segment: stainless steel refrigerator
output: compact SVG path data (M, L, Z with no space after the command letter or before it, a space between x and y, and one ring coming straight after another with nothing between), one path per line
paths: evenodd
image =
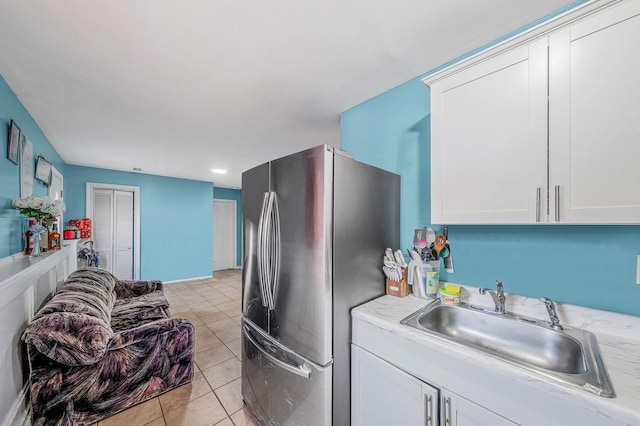
M242 179L243 242L242 396L262 425L348 425L350 421L350 309L385 293L385 281L381 270L384 248L399 248L400 176L356 161L348 153L324 145L275 160L244 172Z

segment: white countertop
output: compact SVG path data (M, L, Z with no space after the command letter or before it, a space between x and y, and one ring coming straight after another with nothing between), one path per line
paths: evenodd
M64 274L65 276L77 269L77 248L75 240L63 241L63 247L59 250L49 250L36 257L32 257L19 253L0 259L0 294L4 295L5 299L9 299L25 289L25 277L36 276L42 271L46 271L53 265L57 264L61 258L67 257L68 261L68 271ZM15 284L20 282L20 286Z
M65 251L64 247L60 250L50 250L43 252L37 257L32 257L19 253L0 259L0 288L10 279L22 273L39 264L39 263L48 262L47 259L58 253Z
M615 399L595 395L581 389L560 384L476 350L438 338L400 324L401 320L431 302L409 295L403 298L386 295L353 309L352 314L354 321L354 343L356 344L362 329L357 323L395 335L414 343L421 345L430 350L437 349L448 358L450 363L467 362L470 367L467 379L475 374L478 369L494 369L510 383L525 383L529 390L533 389L532 396L538 391L553 395L557 400L569 401L583 407L585 411L596 412L623 424L640 425L640 317L614 313L565 304L555 303L562 324L589 330L596 335L602 358L616 394ZM547 321L548 316L542 303L535 299L507 293L507 311ZM480 296L475 287L463 287L463 300L477 306L493 307L489 296ZM398 353L397 365L402 368L409 358ZM388 350L387 354L394 354L393 350Z

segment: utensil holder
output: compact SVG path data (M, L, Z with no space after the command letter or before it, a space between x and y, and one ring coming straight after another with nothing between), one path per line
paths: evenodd
M403 297L410 293L411 293L411 286L407 282L407 269L406 267L402 269L402 281L397 281L386 278L386 294L392 295L398 297Z

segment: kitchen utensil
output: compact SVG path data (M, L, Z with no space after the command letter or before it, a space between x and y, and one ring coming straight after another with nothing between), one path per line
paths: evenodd
M443 235L439 235L435 238L434 247L434 248L436 252L440 257L440 253L442 250L446 245L447 240L445 236Z
M393 280L395 280L395 269L385 265L384 267L383 265L383 271L388 279Z
M383 269L383 271L388 279L395 281L396 281L395 269L384 266Z
M437 260L438 258L436 253L433 249L433 246L429 247L427 247L421 250L421 257L422 261L428 261Z
M395 281L401 281L402 277L402 268L394 261L389 260L385 258L384 263L383 270L386 276L391 279Z
M394 253L394 257L397 264L401 267L406 267L407 265L405 261L404 257L401 251L402 250L396 250Z
M412 285L412 290L415 297L426 299L427 297L424 285L424 280L421 272L422 264L422 260L413 260L409 263L408 270L408 283Z
M419 249L421 249L427 246L427 229L425 228L418 228L420 229L415 229L414 234L414 241L413 239L414 248Z
M421 260L421 257L419 253L415 250L408 250L410 256L412 260Z
M386 259L393 262L395 261L392 249L390 248L386 248L385 251L385 259Z
M447 250L448 252L446 256L444 256L444 265L445 271L449 273L453 273L454 271L454 267L452 253L448 243L443 251Z
M427 247L434 243L436 236L435 231L431 228L426 228L426 233Z

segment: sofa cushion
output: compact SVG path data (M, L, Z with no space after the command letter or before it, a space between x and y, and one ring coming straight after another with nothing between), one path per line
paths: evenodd
M66 281L58 288L57 293L78 291L86 293L90 293L101 299L106 305L110 311L112 309L116 299L115 289L117 278L112 274L105 270L96 268L82 268L70 274Z
M103 298L95 294L95 292L85 292L77 290L75 291L59 291L41 308L35 316L34 320L42 318L54 313L64 312L85 315L102 321L106 324L110 324L111 312L111 308L105 303Z
M169 303L162 291L157 290L141 296L122 299L117 299L111 313L111 326L114 332L115 332L145 324L160 319L169 318L168 313Z
M109 342L113 335L111 328L107 323L93 316L80 313L68 312L54 312L47 315L42 316L31 323L25 332L23 338L25 342L32 345L42 354L53 360L66 365L75 366L88 365L96 363L104 356Z
M108 324L110 323L111 311L115 302L115 293L114 288L116 279L113 275L106 271L94 268L84 268L71 273L66 281L60 285L52 299L39 310L34 319L36 319L54 312L67 312L85 314L101 320Z
M140 296L149 293L156 291L163 291L163 285L162 281L156 280L117 280L115 284L115 292L118 299L122 299Z
M71 274L68 278L58 289L55 294L38 312L24 334L25 342L32 344L39 352L51 359L67 365L85 365L95 363L104 355L109 340L113 334L110 324L111 320L111 311L115 302L115 294L114 289L116 278L107 271L91 268L83 268Z

